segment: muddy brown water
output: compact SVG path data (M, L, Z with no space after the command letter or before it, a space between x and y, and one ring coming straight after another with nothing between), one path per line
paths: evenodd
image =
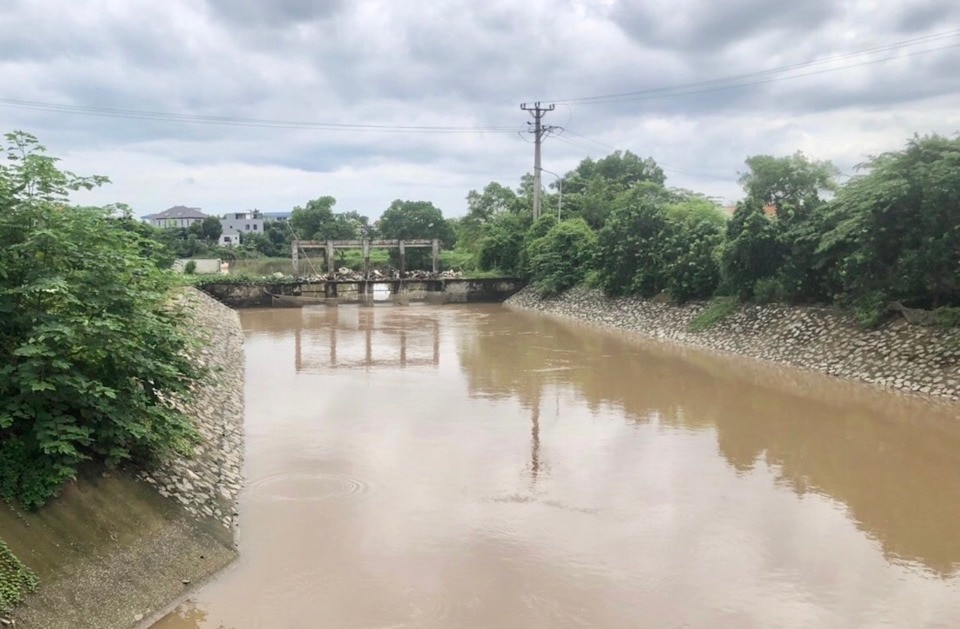
M960 406L931 404L791 370L646 343L631 337L494 306L379 306L242 311L246 348L246 486L240 502L240 561L154 625L163 629L205 627L876 627L960 627Z

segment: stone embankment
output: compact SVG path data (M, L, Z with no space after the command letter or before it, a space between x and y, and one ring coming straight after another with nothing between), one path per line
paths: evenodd
M542 312L583 321L605 327L627 330L660 341L692 346L783 364L865 382L888 388L960 402L960 330L911 325L901 318L872 331L862 329L850 315L830 308L775 305L745 305L709 329L699 332L689 331L690 322L707 306L703 302L676 306L633 297L608 299L598 290L576 288L556 297L546 298L528 287L506 301L508 307Z
M237 516L236 504L242 483L243 435L243 387L244 369L243 336L238 314L204 293L190 288L182 296L191 323L199 336L200 344L195 359L209 371L209 381L196 388L194 399L178 406L186 415L195 418L202 440L192 457L172 460L150 473L141 475L142 480L156 487L162 496L174 499L189 513L199 519L214 521L227 535L226 539L232 542Z

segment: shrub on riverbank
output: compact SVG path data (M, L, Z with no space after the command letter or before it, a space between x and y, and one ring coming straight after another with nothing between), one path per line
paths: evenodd
M112 466L125 462L148 464L170 453L189 451L197 436L191 420L174 407L173 399L189 397L191 385L203 375L189 357L192 345L181 314L170 302L171 274L145 253L153 249L127 220L113 217L107 209L68 207L68 192L105 183L104 177L79 177L58 169L32 136L20 132L6 135L8 160L0 166L0 312L4 324L0 329L0 497L19 500L27 508L39 507L67 480L75 476L79 463L92 459Z
M39 582L33 572L22 563L9 549L4 542L0 539L0 613L6 613L22 601L24 594L35 589Z

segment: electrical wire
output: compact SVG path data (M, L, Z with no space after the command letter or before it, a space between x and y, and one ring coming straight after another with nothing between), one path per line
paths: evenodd
M28 100L0 98L0 106L28 110L129 119L184 123L266 128L309 129L328 131L418 133L461 133L512 132L516 127L488 127L366 124L356 124L248 118L224 116L212 116L155 111L149 111L61 104Z
M542 99L556 103L602 104L678 96L692 95L764 84L822 74L935 52L958 47L960 43L956 43L845 65L783 76L774 76L760 80L743 80L780 74L791 71L835 62L839 60L904 48L921 44L928 44L960 36L960 30L956 30L927 36L842 54L822 59L753 72L636 91L574 98L556 99Z

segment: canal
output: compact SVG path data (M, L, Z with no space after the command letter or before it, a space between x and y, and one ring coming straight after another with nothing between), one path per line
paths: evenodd
M960 626L960 420L957 407L920 402L815 375L643 342L633 337L492 306L380 306L241 311L246 351L246 486L240 504L239 561L153 625L158 628L357 627L735 627Z

